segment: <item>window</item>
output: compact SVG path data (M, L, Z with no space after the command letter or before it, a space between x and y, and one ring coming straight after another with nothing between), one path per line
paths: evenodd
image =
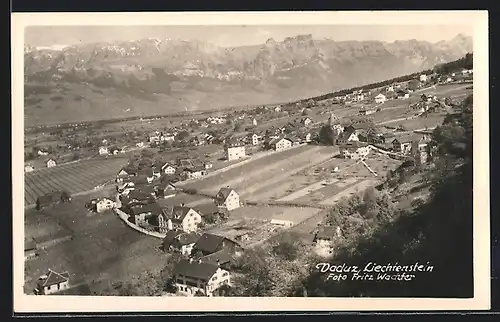
M214 281L218 280L217 279L217 276L215 276L211 279Z

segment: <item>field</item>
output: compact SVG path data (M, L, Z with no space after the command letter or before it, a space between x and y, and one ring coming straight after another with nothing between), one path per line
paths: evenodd
M49 268L59 271L70 271L71 284L90 283L94 280L126 280L144 271L146 267L151 270L163 267L165 263L165 255L158 253L155 248L162 242L158 239L147 236L135 231L126 225L110 211L100 214L91 214L86 211L84 204L91 196L77 196L68 204L62 204L40 212L30 209L25 212L25 236L38 236L48 238L52 237L59 230L71 235L72 239L50 247L40 253L39 257L25 262L25 271L26 277L25 292L30 293L34 286L35 280ZM41 222L42 226L35 224Z
M312 217L321 210L318 209L291 207L263 206L255 207L251 206L237 209L231 212L229 221L220 226L208 230L208 232L221 235L230 238L235 238L239 235L244 234L248 234L248 240L240 241L242 247L250 247L263 242L285 228L271 223L271 219L286 220L292 221L296 225Z
M193 188L208 194L215 194L221 187L230 186L238 191L241 196L250 196L257 190L261 188L260 184L264 183L269 184L282 178L286 177L302 168L306 168L313 164L321 162L331 158L337 152L337 148L333 147L309 146L308 145L298 147L285 151L271 154L249 162L212 176L198 181L186 184L185 188Z
M88 191L99 185L106 183L114 179L119 169L125 165L127 160L123 158L108 158L110 159L92 160L88 160L72 163L64 164L51 168L46 168L27 173L25 173L25 206L31 205L35 204L38 197L52 191L65 190L72 194Z

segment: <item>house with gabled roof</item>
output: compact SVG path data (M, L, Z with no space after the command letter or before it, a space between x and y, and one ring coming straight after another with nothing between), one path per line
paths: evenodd
M187 167L182 170L182 176L183 176L187 179L199 178L207 174L205 167L204 166L202 167Z
M123 168L117 173L116 180L117 183L123 182L126 178L129 178L133 176L137 176L139 171L136 167L128 166Z
M202 260L184 259L176 264L173 271L174 279L178 293L187 296L194 296L199 294L210 297L219 295L219 289L224 285L231 286L229 271L223 269L218 265L211 263L203 262Z
M184 206L184 204L179 205L181 206L168 207L159 215L158 220L159 231L162 233L172 230L181 230L185 232L195 232L198 230L199 226L202 221L201 215L195 210L193 208Z
M192 255L196 257L201 257L216 253L223 250L233 253L242 248L238 243L226 237L208 233L203 233L193 247Z
M245 157L246 155L245 150L245 146L246 145L241 142L234 139L229 139L231 140L226 141L225 148L224 146L225 150L226 159L229 161L237 160Z
M161 198L168 198L172 197L176 195L176 187L174 183L165 179L158 184L154 187L154 189L156 197Z
M53 158L49 158L46 162L45 161L47 168L54 167L58 164L56 162Z
M188 233L181 230L171 230L166 232L165 238L163 240L163 244L162 246L164 251L175 251L179 252L183 255L188 256L190 255L193 247L197 240L201 236L193 232Z
M348 144L339 145L340 154L343 158L356 159L362 159L366 157L370 152L370 146L367 144L362 142L354 141L355 142L346 143Z
M163 212L162 208L155 202L150 202L152 203L134 205L134 206L130 207L129 216L130 214L129 220L133 223L139 226L144 227L149 225L154 227L158 227L158 218Z
M176 165L170 162L166 162L161 166L161 170L164 174L171 175L175 174L176 170Z
M49 269L47 273L39 277L34 293L37 295L47 295L59 292L65 290L69 288L69 272L59 273Z
M215 204L220 208L222 208L228 211L239 208L240 206L240 200L239 196L233 189L228 186L220 189L215 198Z
M358 138L357 130L351 125L352 126L345 127L343 131L339 136L337 139L337 144L340 145L346 144L349 142L355 141L359 141L359 136Z
M278 151L282 151L292 147L293 142L289 139L287 138L283 138L277 137L279 138L274 138L268 141L267 145L269 148L274 150L278 152Z

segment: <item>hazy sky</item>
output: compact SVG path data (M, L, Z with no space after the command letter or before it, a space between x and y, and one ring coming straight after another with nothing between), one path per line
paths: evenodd
M337 41L348 40L374 40L389 41L414 39L434 42L451 39L460 33L470 36L473 31L471 25L413 25L409 26L353 25L307 26L303 25L289 26L253 26L116 26L48 26L28 27L25 31L25 41L27 45L38 46L68 45L93 42L123 40L132 40L151 37L170 38L178 38L188 40L196 39L206 41L221 46L236 46L261 44L271 37L280 42L285 38L301 34L312 34L314 39L330 38Z

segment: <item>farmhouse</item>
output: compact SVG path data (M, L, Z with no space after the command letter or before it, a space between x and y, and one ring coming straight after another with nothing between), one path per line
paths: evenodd
M374 100L375 98L375 103L380 104L384 103L386 100L387 99L386 96L380 93L376 96L375 96Z
M229 161L237 160L245 157L245 145L241 143L234 140L232 140L226 144L225 149L226 159Z
M397 98L400 99L408 99L409 97L409 93L407 91L403 90L398 90L397 93Z
M349 142L355 141L359 141L358 135L356 130L354 127L350 126L345 128L344 129L344 130L337 139L337 144L340 145L346 144Z
M25 171L26 173L34 171L34 167L30 164L26 164L28 165L25 165Z
M139 226L144 227L149 225L157 227L158 225L159 217L163 212L160 206L155 202L151 203L145 204L140 204L130 207L130 218L129 216L130 221Z
M419 76L420 83L421 82L426 82L427 80L427 75L423 74Z
M341 145L339 146L340 152L341 157L351 159L361 159L365 157L369 154L370 150L370 148L367 144L360 142L353 142L347 144Z
M158 220L158 224L160 232L164 233L170 230L181 230L187 232L194 232L198 230L198 227L201 222L201 215L192 208L190 207L185 207L182 203L182 205L167 208L163 213L159 215Z
M136 176L138 173L139 172L137 168L128 166L130 167L125 167L120 170L117 175L116 180L117 183L122 182L123 182L125 178L128 178L132 176Z
M108 147L104 146L100 146L102 147L99 147L99 155L108 155L109 151L108 152Z
M225 187L220 189L215 198L215 202L218 207L226 209L227 211L231 211L232 210L240 207L240 201L239 196L234 190L229 187Z
M308 125L312 124L312 120L308 117L307 117L303 119L302 118L301 123L305 126L310 126Z
M36 288L35 287L34 293L37 295L47 295L59 292L60 291L65 290L69 288L69 272L58 273L50 269L49 269L47 273L39 277Z
M49 152L45 149L39 149L37 152L38 155L41 156L45 156L49 155Z
M37 198L36 205L36 209L39 210L51 205L71 201L71 196L68 192L64 191L55 191L46 194Z
M92 199L90 202L89 206L89 210L94 212L101 213L114 208L116 203L112 200L108 198L102 198L100 199Z
M51 159L46 160L46 164L47 168L54 167L57 165L56 161L54 159L50 158Z
M219 295L218 291L221 286L226 285L230 286L230 273L217 265L210 263L205 263L200 260L196 261L192 259L183 259L176 264L173 271L174 278L177 290L179 294L190 296L198 295L198 294L210 297Z
M206 171L205 167L190 167L188 168L184 168L183 172L182 170L182 174L186 179L198 178L202 176L206 175Z
M155 195L160 198L167 198L172 197L176 195L176 189L175 185L171 181L165 180L164 180L158 184L155 188Z
M392 146L394 152L396 152L404 154L408 154L411 150L411 146L414 139L413 137L409 136L404 136L402 137L396 138L391 142Z
M166 163L161 166L161 168L162 172L168 175L172 175L175 174L176 170L175 164L174 166L172 163Z
M248 142L253 145L259 145L259 135L258 135L254 133L250 133L247 137L245 141Z
M272 149L276 151L282 151L292 147L292 143L294 143L287 138L276 138L269 141L268 146Z
M205 256L216 253L223 250L233 253L241 248L239 244L234 241L230 239L225 237L207 233L203 233L193 247L192 255Z
M171 230L166 232L166 236L163 240L163 244L162 246L164 251L175 251L179 252L183 255L188 256L190 255L193 247L196 242L200 236L194 233L187 233L181 230Z

